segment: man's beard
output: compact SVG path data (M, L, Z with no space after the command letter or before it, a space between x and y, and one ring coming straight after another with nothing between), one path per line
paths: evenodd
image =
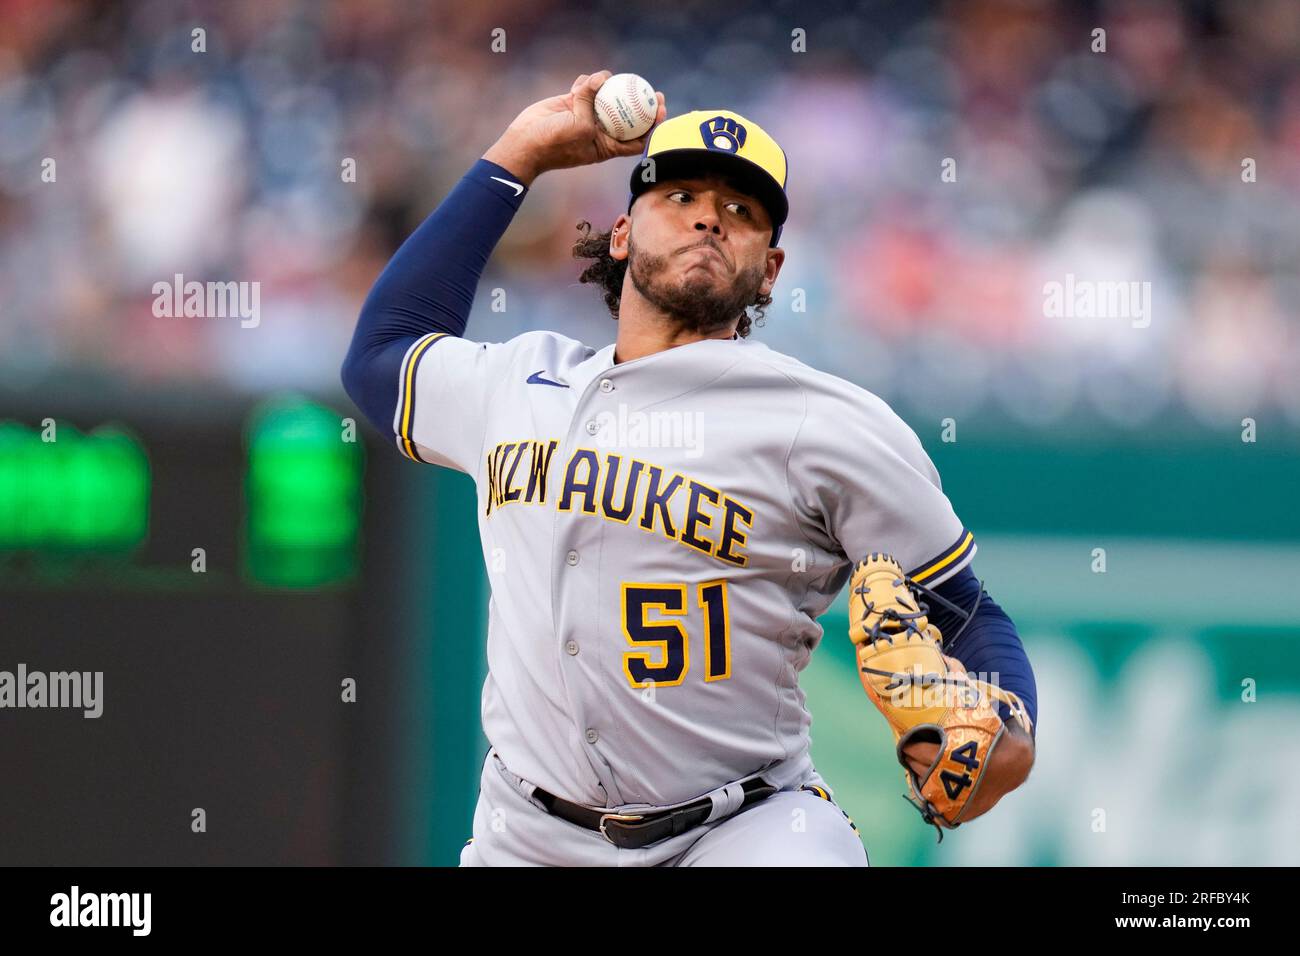
M684 330L706 334L724 329L738 321L747 306L755 302L764 277L763 270L758 266L739 271L731 284L719 284L710 273L704 270L688 274L679 281L664 281L661 277L675 266L675 256L661 256L638 251L634 241L629 236L629 274L638 293L659 310L667 314Z

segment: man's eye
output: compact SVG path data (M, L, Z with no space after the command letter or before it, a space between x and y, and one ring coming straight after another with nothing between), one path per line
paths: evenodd
M738 201L730 201L728 205L736 206L748 218L753 218L752 212L747 205ZM668 194L669 201L674 201L676 197L686 197L687 202L691 199L691 194L683 190L677 190Z

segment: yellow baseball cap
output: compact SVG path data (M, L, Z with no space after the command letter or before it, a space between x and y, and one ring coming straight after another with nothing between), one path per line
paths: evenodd
M764 129L739 114L725 110L697 110L664 120L651 131L641 158L631 175L628 211L638 196L661 181L715 171L735 178L738 185L763 203L772 219L773 233L770 246L775 248L788 213L788 199L786 193L787 163L784 151Z

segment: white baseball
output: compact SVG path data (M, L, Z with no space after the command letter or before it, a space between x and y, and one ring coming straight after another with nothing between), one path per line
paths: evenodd
M596 95L594 103L596 118L602 129L615 140L624 141L635 139L645 134L652 126L658 111L658 100L652 85L638 74L620 73L612 76L601 86Z

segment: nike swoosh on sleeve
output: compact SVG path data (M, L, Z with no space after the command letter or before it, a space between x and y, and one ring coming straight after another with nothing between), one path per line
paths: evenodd
M500 178L501 177L491 176L490 178L511 187L515 190L515 195L516 197L522 194L523 188L521 184Z

